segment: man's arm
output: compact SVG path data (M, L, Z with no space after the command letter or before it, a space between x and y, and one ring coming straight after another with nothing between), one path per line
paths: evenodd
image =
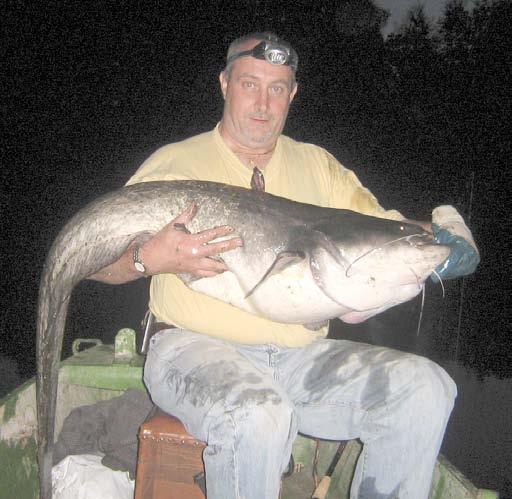
M416 225L422 228L426 231L432 233L432 226L431 222L415 220L406 218L404 218L404 222L411 224Z
M350 209L369 215L397 220L415 224L432 233L438 243L449 246L451 251L447 259L436 269L437 275L433 273L432 280L437 283L437 276L443 279L449 279L467 275L474 272L480 260L479 253L470 230L466 225L462 217L453 206L441 206L434 209L432 213L432 222L420 221L408 219L395 210L384 210L370 191L363 186L355 174L341 165L333 156L329 155L330 166L332 174L331 206Z
M119 284L129 282L144 276L149 276L164 273L172 273L177 274L186 273L198 277L212 277L227 270L226 265L221 261L215 259L219 254L242 246L242 242L239 236L214 242L217 239L229 236L234 229L228 226L223 226L205 230L195 234L190 234L184 226L195 216L197 209L196 205L191 206L152 237L140 246L139 256L147 271L143 274L136 270L133 261L133 245L115 262L90 276L89 279L112 284Z
M476 269L480 261L480 255L470 230L465 223L459 212L452 205L443 205L434 209L432 213L432 232L437 242L449 246L451 251L448 257L436 270L438 276L443 279L450 279L472 274ZM437 277L434 273L431 277L434 282L437 282Z
M436 274L432 274L431 278L434 282L438 282L439 278L444 279L450 279L464 276L472 274L476 269L480 261L480 256L471 232L465 223L462 217L454 207L449 205L443 205L434 209L432 213L432 222L423 222L407 219L403 221L418 225L427 231L432 233L435 239L439 244L443 244L450 247L450 253L445 261L436 268Z

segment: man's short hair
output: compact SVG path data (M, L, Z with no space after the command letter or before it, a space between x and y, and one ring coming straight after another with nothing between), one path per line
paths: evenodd
M233 40L229 45L226 59L228 62L231 56L242 50L241 48L247 41L255 41L259 42L264 41L269 41L283 46L291 51L298 62L298 57L296 52L293 48L290 43L281 38L277 35L271 32L253 32ZM224 71L228 80L230 75L232 65L234 61L234 59L226 64ZM293 75L293 83L295 83L295 76L296 70L291 67Z

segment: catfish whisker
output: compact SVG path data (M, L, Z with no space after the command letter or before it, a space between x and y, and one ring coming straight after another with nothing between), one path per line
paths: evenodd
M434 269L432 272L438 279L442 288L442 297L445 298L445 288L441 277L438 272Z
M425 287L423 284L422 296L422 300L420 314L418 322L417 332L417 336L419 336L420 328L422 320L424 306L425 298L425 294L426 292ZM435 269L431 272L436 275L441 285L442 289L442 294L444 300L445 297L445 290L443 282L438 272Z
M424 233L418 233L396 238L381 245L372 248L355 258L349 265L346 270L345 275L347 277L349 277L348 273L352 266L359 261L359 260L373 252L383 248L384 247L402 240L410 240L410 238L417 236L422 236Z
M422 286L422 297L420 313L418 321L417 332L417 336L419 336L422 320L424 307L426 290L425 291L425 286Z
M411 272L414 276L418 285L418 288L421 289L422 287L419 277L416 273L411 267L406 265L406 266Z

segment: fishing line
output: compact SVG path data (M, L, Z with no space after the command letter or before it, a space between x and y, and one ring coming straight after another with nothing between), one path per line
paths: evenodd
M463 308L465 296L465 286L466 280L464 275L461 280L460 289L459 307L458 320L456 340L455 360L458 361L459 351L460 336L462 317ZM474 190L474 185L475 171L472 169L470 179L470 194L468 212L467 218L469 226L471 220L472 209Z

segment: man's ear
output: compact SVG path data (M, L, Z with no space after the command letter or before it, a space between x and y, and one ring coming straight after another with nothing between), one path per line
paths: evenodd
M219 76L219 80L224 100L226 98L227 88L228 83L227 76L225 72L226 71L222 71Z
M291 104L296 94L298 88L298 84L295 82L294 86L290 94L289 103Z

